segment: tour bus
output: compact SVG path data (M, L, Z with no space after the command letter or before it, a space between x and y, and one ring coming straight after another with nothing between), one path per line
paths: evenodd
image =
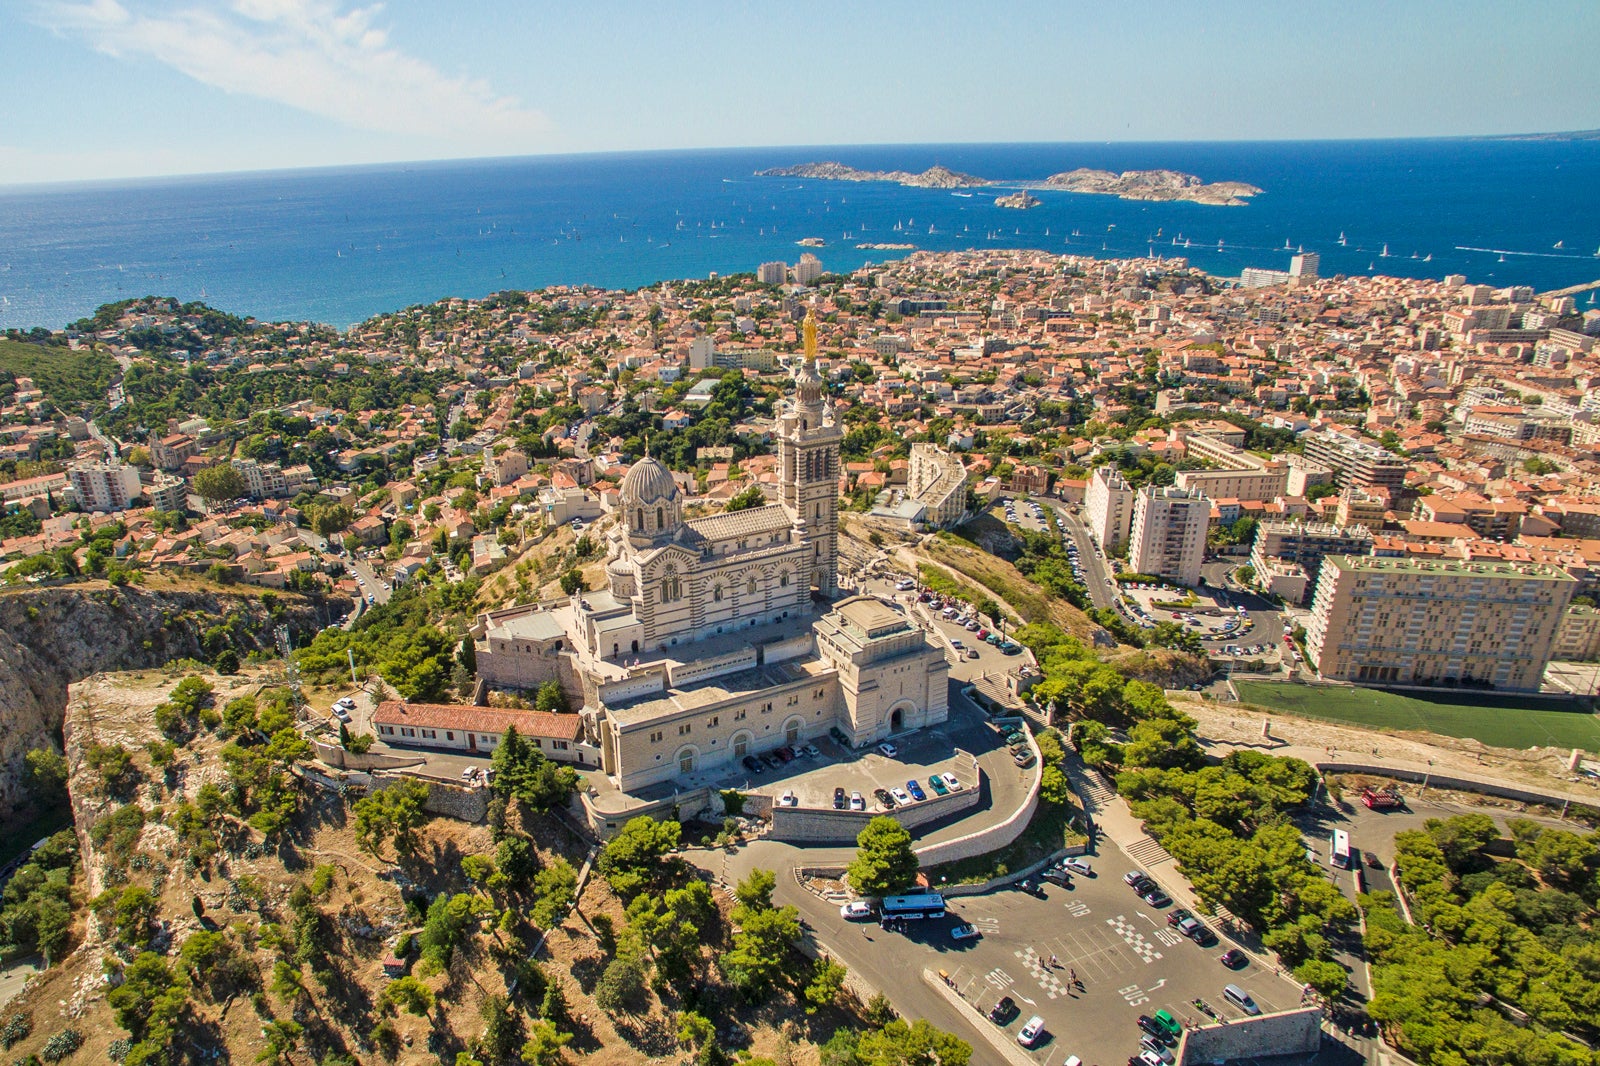
M1330 861L1335 868L1346 869L1351 866L1351 850L1348 833L1343 830L1333 830L1330 846Z
M922 893L885 897L880 901L880 914L883 919L913 919L940 918L945 915L945 900L939 893Z

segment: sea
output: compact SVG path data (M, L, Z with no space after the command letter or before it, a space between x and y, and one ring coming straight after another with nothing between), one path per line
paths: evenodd
M831 272L909 255L856 246L892 242L932 251L1027 248L1100 257L1180 256L1209 273L1236 278L1245 266L1286 269L1296 251L1318 252L1323 276L1380 274L1424 279L1460 273L1473 282L1550 290L1600 279L1600 140L1437 139L1321 142L836 146L509 158L0 188L0 327L60 327L113 300L164 294L267 320L312 320L345 328L376 314L448 297L571 283L627 288L742 271L812 251ZM1036 190L1041 205L1025 212L993 205L1004 189L942 190L757 176L758 169L825 160L871 169L921 170L935 164L996 180L1029 181L1074 168L1178 170L1209 181L1242 180L1265 190L1243 207L1127 201L1108 196Z

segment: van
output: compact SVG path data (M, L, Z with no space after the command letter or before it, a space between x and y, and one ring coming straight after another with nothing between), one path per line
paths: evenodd
M1227 984L1224 989L1224 998L1239 1009L1252 1016L1261 1014L1260 1008L1246 991L1234 984Z
M1041 1016L1035 1015L1029 1019L1018 1033L1017 1040L1022 1046L1032 1048L1040 1041L1044 1031L1045 1022Z

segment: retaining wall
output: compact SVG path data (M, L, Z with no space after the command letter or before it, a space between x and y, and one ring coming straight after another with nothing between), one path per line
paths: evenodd
M1027 799L1022 806L1003 822L951 840L928 845L915 850L920 863L924 867L985 854L1013 843L1027 828L1038 806L1043 764L1035 738L1030 730L1025 730L1035 761L1032 770Z
M1570 802L1600 807L1600 802L1587 798L1523 788L1474 779L1452 777L1448 775L1368 764L1327 761L1314 764L1322 774L1356 773L1384 777L1431 786L1490 795L1543 805L1560 807Z
M412 774L372 776L368 779L370 789L375 791L392 787L404 778L423 781L428 787L428 797L423 808L431 813L450 817L469 822L480 823L486 819L488 801L492 792L486 788L470 788ZM358 783L360 779L352 774L351 783Z
M945 796L932 795L929 799L887 812L858 812L816 808L772 807L772 838L791 843L854 843L862 830L873 818L886 815L899 821L909 830L971 809L981 803L981 779L961 790ZM753 794L747 797L747 804L759 797ZM747 805L746 814L752 813L752 808Z
M1176 1053L1177 1066L1198 1066L1271 1056L1312 1054L1320 1050L1322 1011L1320 1007L1310 1007L1212 1025L1185 1031Z
M580 794L577 800L581 805L581 816L596 836L603 840L613 837L625 823L639 816L646 816L659 820L684 820L709 811L721 811L721 806L712 789L703 787L677 793L659 800L635 803L615 809L605 809L597 806L588 794ZM744 814L748 817L756 817L752 801L758 797L748 795Z
M1031 877L1067 857L1084 855L1088 850L1088 844L1080 844L1060 849L1043 859L1024 868L979 884L936 885L932 887L947 897L978 895L1011 885L1022 879Z
M398 756L372 752L361 754L349 752L338 745L313 740L313 747L319 760L330 767L354 770L389 769L416 766L426 762L425 756Z

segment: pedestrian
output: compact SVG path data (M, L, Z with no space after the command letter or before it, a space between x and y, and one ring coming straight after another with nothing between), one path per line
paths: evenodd
M1075 969L1071 969L1069 972L1071 981L1075 984L1079 983L1077 975Z
M1051 954L1049 964L1051 968L1058 968L1059 966L1057 955Z

